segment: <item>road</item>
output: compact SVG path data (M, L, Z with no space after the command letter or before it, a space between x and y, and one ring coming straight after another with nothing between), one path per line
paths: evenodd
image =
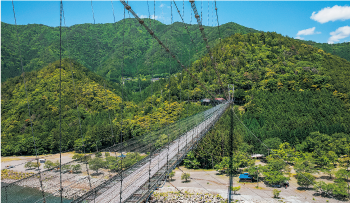
M128 176L123 179L121 196L122 198L122 202L126 200L144 184L149 180L149 175L152 177L157 171L167 164L167 159L170 160L175 157L178 153L180 151L185 147L187 143L191 143L192 140L196 141L199 137L201 132L206 128L214 124L217 117L221 115L222 111L226 108L222 105L209 109L205 116L208 118L188 132L179 138L173 141L168 147L164 147L158 154L153 154L151 161L146 163L140 167ZM95 198L95 202L105 203L109 203L111 202L116 203L120 203L120 195L121 181L115 181L113 186L112 186L102 194Z

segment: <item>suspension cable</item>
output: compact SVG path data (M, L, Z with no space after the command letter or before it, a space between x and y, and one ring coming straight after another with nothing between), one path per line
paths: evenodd
M195 81L202 86L203 89L208 92L210 96L211 96L215 99L216 97L210 92L208 90L186 67L182 64L181 63L177 56L171 52L170 52L169 48L164 45L164 43L159 40L159 39L150 28L146 25L145 24L143 20L138 17L138 16L124 0L120 0L120 2L124 5L126 9L130 11L134 17L138 20L140 24L144 26L144 27L154 39L156 39L161 46L180 64L182 68L185 68L186 72L188 72Z
M210 47L208 43L208 40L204 32L204 28L202 25L202 20L198 14L198 13L194 0L190 0L191 6L195 14L196 19L199 26L200 32L201 30L202 37L206 44L206 47L209 54L210 60L211 58L212 65L215 71L218 78L219 86L220 84L223 93L226 98L226 100L228 99L228 95L227 94L225 90L224 92L224 87L223 87L221 79L217 69L216 66L217 65L215 60L210 49Z

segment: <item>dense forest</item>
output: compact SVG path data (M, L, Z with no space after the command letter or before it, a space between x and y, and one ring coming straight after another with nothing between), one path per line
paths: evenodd
M126 21L120 21L114 24L84 24L71 26L62 28L62 39L63 57L74 59L81 64L96 73L112 81L117 81L121 74L123 34L125 29L125 58L124 77L130 77L135 78L141 75L150 75L154 74L157 76L167 73L166 67L170 65L177 68L172 69L171 73L176 73L182 70L176 66L175 61L169 61L168 57L160 47L135 19L126 19ZM38 70L59 59L59 28L36 24L17 26L20 39L22 57L25 71ZM179 22L168 25L163 24L156 20L151 20L145 19L145 22L154 30L158 37L170 47L179 57L185 65L188 65L202 56L206 51L200 32L196 24L192 25L186 24L195 43L191 43L190 39L184 28L184 24ZM16 34L16 26L1 22L2 35L1 48L2 52L1 59L1 80L3 81L21 74L19 51ZM331 45L322 43L317 43L310 41L302 41L307 44L323 49L325 52L340 56L345 59L350 60L350 43L343 43ZM245 34L248 33L256 33L259 31L230 22L220 26L221 38L225 38L237 33ZM219 41L219 33L217 27L204 26L205 30L210 46L215 46Z
M135 19L126 19L113 24L81 24L62 28L62 45L64 58L72 58L94 72L110 80L115 81L121 76L120 68L122 64L123 44L123 33L125 36L125 50L124 55L125 65L123 75L125 77L138 77L140 74L145 75L168 73L163 69L171 63L175 68L175 62L169 62L168 57L158 44ZM36 24L17 26L19 34L24 67L25 71L38 70L51 63L59 59L59 28ZM170 25L166 25L156 20L152 20L144 19L148 26L150 26L161 40L167 44L182 60L187 65L200 57L206 50L197 25L187 25L194 43L192 44L188 35L184 28L184 24L177 22ZM1 24L2 36L2 54L1 59L2 63L1 76L2 81L21 74L19 54L19 49L16 34L16 26L2 22ZM259 31L242 26L235 23L228 23L220 26L221 37L227 37L237 33L242 33L257 32ZM219 35L217 27L204 26L207 34L208 40L212 46L218 43L219 39ZM172 69L172 73L177 73L180 69Z
M350 62L299 41L273 33L250 33L245 35L237 34L225 39L218 45L212 49L215 64L212 63L208 54L199 60L195 61L189 69L211 92L217 93L218 98L224 96L218 81L214 67L217 69L225 88L230 84L235 84L235 103L241 106L238 114L245 124L263 141L277 138L284 142L288 142L294 147L303 142L309 134L316 131L330 135L337 133L350 134L350 105L349 101L350 85ZM183 70L182 74L177 74L170 78L171 84L170 88L164 88L162 93L169 94L173 98L181 96L187 98L198 99L211 96ZM259 144L249 141L250 137L242 137L246 142L253 147L254 152L264 152ZM205 148L210 148L208 144ZM216 153L221 151L216 149Z
M100 148L109 142L118 142L119 138L112 136L112 129L115 135L119 135L123 132L124 140L158 129L175 121L202 111L209 108L196 103L187 103L176 100L168 101L164 99L161 94L157 94L142 98L143 102L135 103L124 98L124 102L122 102L120 85L106 80L92 72L75 61L65 59L62 63L62 89L61 94L62 122L62 151L71 150L81 146L81 137L85 137L83 142L88 143L87 150L96 150L96 144ZM37 147L40 154L55 153L59 151L59 100L60 96L59 87L59 60L40 70L25 73L25 78L31 117L28 117L28 108L25 88L22 75L12 78L2 83L1 88L2 115L1 124L2 156L35 154L31 129L32 122ZM128 96L127 92L123 91L123 97ZM155 89L157 85L149 85Z

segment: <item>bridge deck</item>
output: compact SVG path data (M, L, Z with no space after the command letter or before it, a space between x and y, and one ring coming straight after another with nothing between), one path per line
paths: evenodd
M219 112L215 112L212 116L208 118L191 130L189 131L179 138L170 143L169 148L165 147L155 154L152 154L151 164L149 161L145 163L132 173L128 176L123 179L122 188L122 203L126 200L132 195L143 185L149 181L149 177L153 176L163 167L167 165L167 160L176 159L179 151L180 151L186 147L192 146L198 139L202 132L208 127L214 124L217 118L220 114ZM118 179L107 190L98 196L93 201L103 203L120 203L120 195L121 183ZM150 185L155 184L151 182ZM141 196L143 194L138 194Z

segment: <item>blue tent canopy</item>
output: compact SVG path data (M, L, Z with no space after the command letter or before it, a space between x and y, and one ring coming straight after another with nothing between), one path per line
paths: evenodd
M123 154L120 155L116 157L120 157L124 158L127 156Z
M240 174L239 178L242 179L252 179L252 176L249 175L249 173L243 173L245 174Z

